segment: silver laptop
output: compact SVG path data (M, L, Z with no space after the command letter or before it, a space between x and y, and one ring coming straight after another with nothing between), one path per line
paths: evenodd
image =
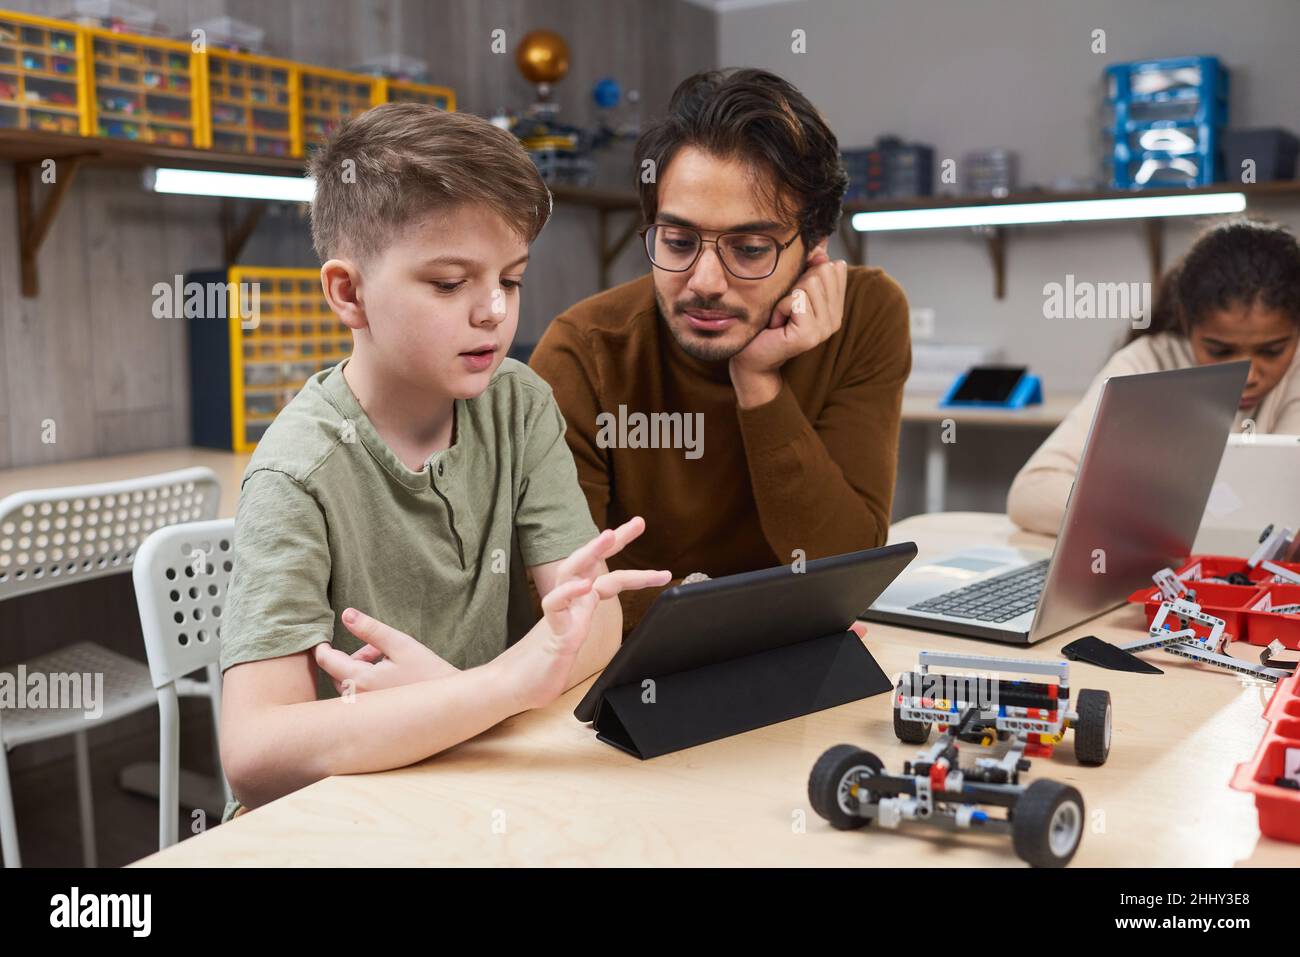
M1300 522L1300 435L1236 433L1230 436L1208 498L1204 515L1192 549L1194 553L1249 557L1258 547L1261 531L1269 525L1298 529Z
M870 620L1019 644L1031 644L1116 607L1160 569L1189 555L1248 374L1248 362L1233 362L1158 373L1109 377L1104 383L1054 549L975 547L909 567L862 616Z

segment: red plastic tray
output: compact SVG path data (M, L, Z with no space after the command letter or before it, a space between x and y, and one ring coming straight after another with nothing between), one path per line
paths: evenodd
M1251 760L1237 766L1231 784L1232 788L1254 794L1261 833L1271 838L1300 844L1300 791L1276 785L1274 781L1281 775L1288 756L1294 762L1300 752L1300 672L1279 683L1263 715L1271 724Z
M1269 584L1262 587L1261 594L1253 600L1244 615L1245 620L1246 640L1254 645L1265 646L1276 640L1291 649L1300 649L1300 614L1280 614L1255 609L1260 606L1274 607L1300 603L1300 585L1282 584Z
M1231 640L1241 640L1245 638L1246 624L1245 611L1258 602L1265 592L1265 588L1217 584L1210 582L1197 582L1192 585L1202 610L1207 614L1224 619L1226 633L1231 636ZM1163 597L1159 589L1153 586L1138 590L1129 596L1128 602L1144 604L1147 622L1149 627L1163 601ZM1191 622L1198 635L1207 634L1209 629L1199 623ZM1171 626L1177 627L1177 621L1170 621Z
M1200 578L1218 578L1239 572L1246 573L1252 582L1264 583L1272 577L1271 573L1261 567L1249 570L1245 558L1214 555L1192 555L1175 571L1181 577L1198 562L1202 565ZM1300 563L1276 562L1280 567L1300 574Z

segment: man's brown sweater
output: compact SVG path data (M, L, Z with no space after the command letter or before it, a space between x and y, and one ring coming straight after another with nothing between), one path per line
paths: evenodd
M836 335L781 367L784 386L772 402L746 410L739 409L726 362L707 364L688 355L679 347L657 310L651 275L629 282L579 302L552 322L529 361L551 386L567 424L567 438L596 526L614 527L636 514L646 518L646 532L609 563L612 568L670 569L677 580L694 571L715 577L879 546L886 541L895 480L903 386L911 367L908 306L902 288L879 268L850 267L847 276L843 324ZM639 444L635 414L672 413L701 414L702 442L696 449L605 447L611 437ZM631 630L657 594L657 589L621 595L626 629ZM621 437L617 422L629 424Z

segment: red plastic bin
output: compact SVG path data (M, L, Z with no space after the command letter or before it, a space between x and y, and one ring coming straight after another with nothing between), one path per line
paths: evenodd
M1260 567L1256 569L1251 573L1251 577L1262 582L1267 583L1272 577L1272 573ZM1300 563L1288 562L1274 562L1273 564L1296 574L1300 576ZM1280 584L1290 584L1288 583L1277 583Z
M1260 610L1262 606L1275 607L1300 603L1300 585L1282 584L1269 584L1262 587L1261 594L1253 600L1244 615L1246 640L1253 645L1266 646L1276 639L1289 649L1300 649L1300 614L1281 614Z
M1225 621L1225 632L1234 640L1243 640L1247 626L1244 613L1253 605L1259 601L1265 592L1265 588L1230 585L1198 581L1190 584L1197 594L1197 601L1204 613L1221 618ZM1154 586L1136 591L1127 599L1131 603L1143 603L1149 627L1164 599L1160 590ZM1208 633L1208 628L1193 621L1192 626L1201 637ZM1172 627L1177 627L1177 620L1166 619Z
M1175 571L1181 578L1199 562L1201 566L1201 573L1196 580L1207 578L1222 578L1234 573L1245 573L1252 582L1265 583L1272 577L1272 573L1260 567L1253 569L1248 568L1246 558L1214 555L1192 555ZM1280 567L1300 574L1300 564L1287 562L1275 562Z
M1270 726L1251 760L1237 766L1231 784L1234 789L1254 794L1261 833L1271 838L1300 844L1300 791L1275 784L1289 763L1293 769L1300 758L1300 672L1279 683L1265 711Z

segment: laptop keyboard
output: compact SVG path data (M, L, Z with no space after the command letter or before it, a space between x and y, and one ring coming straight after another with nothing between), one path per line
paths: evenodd
M935 596L910 606L910 610L995 622L1005 622L1033 609L1039 600L1050 559L1045 559L997 576Z

